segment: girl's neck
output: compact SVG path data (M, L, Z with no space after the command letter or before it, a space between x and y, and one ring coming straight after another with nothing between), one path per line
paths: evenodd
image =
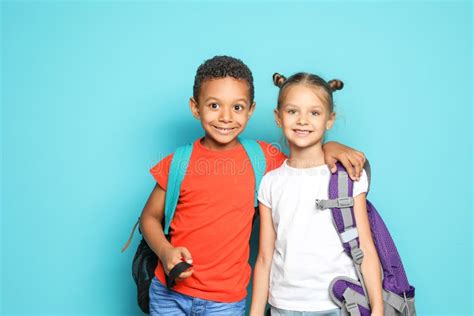
M310 147L303 148L299 148L290 144L290 154L288 160L288 165L292 167L299 168L309 168L319 166L325 164L324 156L324 152L322 148L322 143L318 143Z

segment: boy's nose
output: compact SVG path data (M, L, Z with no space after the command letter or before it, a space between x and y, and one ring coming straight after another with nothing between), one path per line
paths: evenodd
M222 111L220 111L219 120L223 122L231 122L232 120L232 115L231 110L227 109L222 109Z

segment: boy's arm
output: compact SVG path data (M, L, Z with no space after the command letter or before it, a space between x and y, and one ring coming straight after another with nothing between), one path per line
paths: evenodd
M357 225L358 234L359 234L360 247L364 255L361 268L367 290L372 311L371 315L383 316L384 312L383 304L382 291L381 268L378 255L372 237L367 213L366 198L366 194L362 193L354 198L354 213Z
M260 220L259 252L254 270L254 274L252 296L252 301L250 311L250 316L259 316L264 315L268 296L269 282L270 269L273 256L276 235L273 226L271 211L272 210L261 203L259 204Z
M349 147L339 143L332 141L323 144L323 149L326 163L329 167L333 173L337 170L335 164L338 160L342 164L347 171L350 177L354 181L359 180L363 170L366 159L365 155L361 152Z
M183 260L191 264L192 262L192 258L190 252L184 247L173 247L166 238L163 232L162 221L164 215L165 195L166 193L157 183L147 201L140 217L140 228L146 241L152 250L156 253L163 265L166 274L168 275L170 270L177 264ZM186 278L192 275L193 271L194 270L190 269L179 275L177 279L178 281Z

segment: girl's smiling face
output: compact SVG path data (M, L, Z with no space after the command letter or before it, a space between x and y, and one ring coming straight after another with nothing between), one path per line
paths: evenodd
M321 145L324 137L325 131L331 128L335 120L335 113L330 111L325 91L320 88L303 84L292 84L285 89L280 108L275 110L275 118L277 125L281 127L290 147L303 148L311 147L317 145Z
M251 103L248 83L244 80L235 79L231 77L223 77L225 78L212 79L204 81L201 86L198 100L191 98L190 103L190 107L194 117L200 120L206 135L204 143L208 148L219 150L230 149L239 143L237 138L244 130L252 114L255 107L255 103Z

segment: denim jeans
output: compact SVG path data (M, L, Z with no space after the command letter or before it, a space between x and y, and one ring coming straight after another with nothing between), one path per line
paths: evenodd
M335 309L324 311L313 312L299 311L293 311L280 309L272 306L271 309L271 316L338 316L342 315L340 309Z
M180 315L193 316L229 315L236 316L244 315L245 311L245 299L234 303L224 303L201 299L178 293L169 289L163 285L154 277L151 284L149 292L150 300L150 315L153 316L163 315L176 316Z

